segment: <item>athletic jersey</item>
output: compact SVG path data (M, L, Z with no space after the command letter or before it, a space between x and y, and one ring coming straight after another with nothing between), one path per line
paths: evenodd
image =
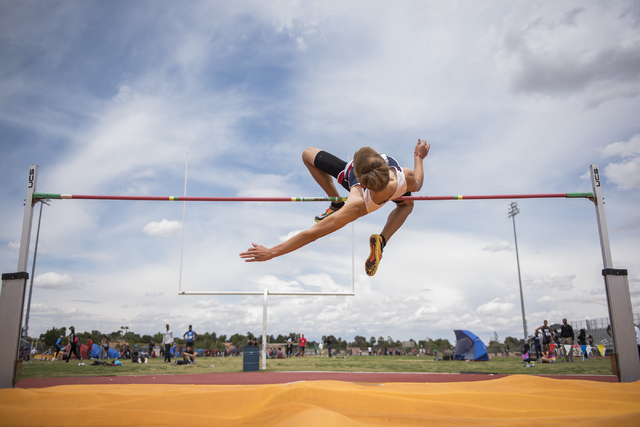
M187 342L191 342L190 343L194 341L195 332L193 331L188 331L187 330L186 335Z
M58 339L55 344L56 347L60 348L62 344L62 338L58 338Z
M381 208L383 206L390 200L392 200L402 196L407 192L407 184L405 175L398 163L393 157L381 154L381 156L391 168L395 168L397 173L397 190L389 199L381 204L377 204L372 200L370 190L366 189L363 189L363 195L367 212L370 213ZM338 183L343 184L343 180L347 179L349 190L356 185L361 185L355 174L355 170L353 166L353 161L349 161L344 170L339 174L337 179Z
M307 339L303 337L302 336L299 340L299 346L302 347L306 347L306 345Z

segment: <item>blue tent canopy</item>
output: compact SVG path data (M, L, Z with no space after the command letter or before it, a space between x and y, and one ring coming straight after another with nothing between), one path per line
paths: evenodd
M454 356L455 360L489 361L488 353L485 345L478 336L466 330L454 330L456 337L456 344Z
M101 348L98 344L93 344L92 347L91 352L91 356L96 359L99 358L101 352ZM108 353L108 358L111 359L119 359L120 357L120 353L116 350L112 348L109 348Z

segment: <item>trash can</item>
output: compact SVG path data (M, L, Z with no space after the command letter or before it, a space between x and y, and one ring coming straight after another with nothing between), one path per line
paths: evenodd
M248 346L243 348L243 371L247 372L254 371L259 371L260 351L258 346Z

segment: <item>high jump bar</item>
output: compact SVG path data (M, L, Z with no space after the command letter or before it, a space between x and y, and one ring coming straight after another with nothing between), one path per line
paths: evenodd
M319 201L330 201L335 202L346 201L348 197L189 197L167 196L130 196L108 195L80 195L64 194L42 193L33 193L33 202L44 199L101 200L151 201L184 201L233 202L296 202ZM563 193L529 194L485 195L428 196L405 196L393 200L399 201L404 200L425 201L448 200L478 200L501 199L522 199L555 198L584 198L593 199L594 195L590 192L583 193Z

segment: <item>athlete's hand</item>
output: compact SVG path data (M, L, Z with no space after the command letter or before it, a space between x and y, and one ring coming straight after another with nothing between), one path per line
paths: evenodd
M423 159L427 156L430 148L430 143L427 143L426 140L421 140L419 139L417 144L414 150L414 155L417 156L421 157Z
M260 262L269 260L273 258L271 250L263 246L252 243L253 247L248 249L247 251L240 254L241 258L245 259L245 262Z

